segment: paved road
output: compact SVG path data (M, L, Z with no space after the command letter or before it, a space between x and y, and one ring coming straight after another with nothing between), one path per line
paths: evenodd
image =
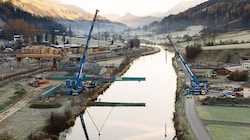
M190 99L186 99L185 106L185 108L186 116L194 134L198 140L212 140L212 139L209 134L205 128L205 127L199 118L195 108L194 102L194 98Z
M212 140L212 139L209 134L205 128L205 127L199 118L197 112L195 108L194 102L194 98L190 99L186 99L185 104L185 110L186 116L194 134L196 136L197 140ZM185 68L181 61L178 61L179 68L181 68L183 73L185 74L184 80L186 85L190 85L190 75Z

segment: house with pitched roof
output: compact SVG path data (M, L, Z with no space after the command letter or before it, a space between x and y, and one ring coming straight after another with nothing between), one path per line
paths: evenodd
M232 72L239 71L240 72L249 71L249 69L247 67L243 66L233 66L229 67L219 68L212 70L215 72L216 72L217 75L228 75Z

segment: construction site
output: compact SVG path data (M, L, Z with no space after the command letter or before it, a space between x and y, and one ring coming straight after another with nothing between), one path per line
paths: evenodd
M23 139L36 137L36 135L44 129L45 122L52 112L57 112L62 113L70 108L71 116L63 123L67 123L67 127L71 127L74 123L76 116L81 115L90 102L96 100L99 94L102 94L109 86L113 81L142 81L146 79L142 77L121 77L122 75L129 67L130 62L140 56L158 52L160 50L150 47L143 47L131 49L125 48L122 49L118 47L121 51L113 51L108 47L89 47L89 42L93 28L96 16L98 11L96 11L85 47L70 45L71 46L64 45L60 47L50 46L28 46L21 49L21 52L13 52L2 54L1 61L1 80L0 84L1 88L0 122L1 124L0 133L6 133L11 134L14 138ZM59 128L59 133L61 130L67 128Z
M73 118L85 110L88 102L96 100L99 94L102 94L109 85L114 81L118 80L136 80L138 81L146 79L128 77L124 79L120 77L124 71L129 68L130 61L140 56L157 52L160 50L149 47L144 47L131 50L125 49L120 52L106 52L90 53L86 58L83 71L85 79L83 82L85 87L94 83L88 81L93 81L96 86L84 89L84 94L72 93L74 92L69 91L75 88L77 74L81 65L80 61L82 58L82 51L75 51L80 53L69 52L72 50L68 49L70 57L58 51L54 51L54 53L48 49L42 49L39 47L30 47L30 49L24 49L22 54L11 55L3 54L5 59L1 60L1 111L1 129L21 138L21 139L25 139L28 135L37 133L33 130L37 130L44 128L44 122L49 114L54 111L59 112L63 112L70 107L74 115ZM19 124L23 126L21 127L18 125L9 125L11 121L11 124ZM70 77L75 78L74 80L70 80ZM29 123L20 123L22 122L31 122Z
M28 136L39 132L44 126L44 122L49 114L54 111L59 112L64 112L69 106L74 114L79 114L84 111L88 104L85 104L96 100L99 94L102 94L109 86L113 81L120 80L131 80L144 81L142 77L132 78L134 77L125 77L128 79L123 79L120 77L124 71L129 68L129 62L138 57L149 54L158 52L160 50L156 48L146 47L136 48L132 50L128 49L124 49L118 52L116 51L92 53L87 55L83 71L85 80L84 85L85 86L89 85L90 88L86 88L84 91L85 94L76 94L72 89L76 90L76 78L81 64L77 58L73 59L72 55L80 57L82 53L65 53L70 55L63 55L63 52L51 53L53 51L33 51L38 47L32 47L32 52L41 52L37 53L26 52L22 54L1 54L4 56L1 60L1 94L1 130L4 130L24 139ZM199 79L209 82L209 91L203 95L198 94L194 99L199 100L208 105L224 104L228 105L229 101L235 106L247 106L246 102L241 102L249 96L247 92L248 85L242 85L243 82L234 82L226 78L229 73L237 70L241 70L240 67L230 67L210 69L215 66L205 67L198 63L192 66L192 70ZM178 69L178 76L190 74L185 74L186 68ZM240 104L236 104L237 101L231 102L231 99L240 100ZM70 126L74 124L74 119L77 115L71 119L71 124ZM215 98L208 98L204 101L205 97L217 97ZM10 124L21 124L19 125L8 125ZM239 49L239 53L243 53ZM223 97L223 101L219 100ZM89 82L94 80L94 83ZM188 79L183 81L189 81ZM247 54L247 52L243 50Z

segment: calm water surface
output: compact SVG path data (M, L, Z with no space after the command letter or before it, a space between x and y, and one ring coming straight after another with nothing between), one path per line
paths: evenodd
M172 65L172 58L175 54L162 49L160 53L142 57L134 61L130 69L122 76L129 77L146 77L146 81L138 82L134 81L126 82L121 81L113 83L105 93L98 98L102 101L119 102L140 102L146 103L146 107L89 107L85 113L84 117L89 137L90 140L170 140L174 137L175 133L172 120L173 116L176 85L176 75ZM77 118L75 126L73 126L66 138L68 140L84 140L86 139L82 128L80 119ZM168 137L164 137L166 133Z

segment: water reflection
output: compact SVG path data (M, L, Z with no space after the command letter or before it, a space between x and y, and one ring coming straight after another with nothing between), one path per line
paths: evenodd
M174 137L175 133L172 120L173 116L176 85L176 75L171 62L173 55L175 54L162 49L161 52L153 55L142 57L134 61L132 67L122 76L131 77L146 77L146 81L140 82L115 82L110 87L103 95L99 97L101 101L120 102L142 102L146 103L146 107L90 107L86 110L89 112L84 114L85 121L90 140L95 140L99 139L104 140L158 140L172 139ZM67 135L67 140L75 140L86 139L81 125L80 119L78 118L75 125L72 129L70 134ZM167 138L164 137L165 133L167 133Z

